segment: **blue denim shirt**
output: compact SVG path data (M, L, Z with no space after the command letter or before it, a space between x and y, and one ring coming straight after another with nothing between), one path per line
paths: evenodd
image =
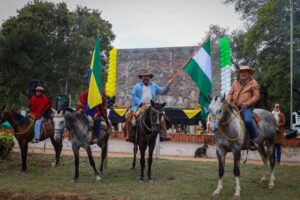
M142 102L143 87L143 83L142 82L138 82L140 83L135 84L132 91L132 98L134 102L134 105L131 106L131 110L134 111L136 111L138 107L139 107ZM151 89L152 99L152 101L156 102L156 99L157 95L161 93L163 89L164 88L162 88L153 82L149 82L149 85Z

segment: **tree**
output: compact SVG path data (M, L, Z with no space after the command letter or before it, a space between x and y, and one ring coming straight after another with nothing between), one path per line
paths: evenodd
M95 39L99 30L101 39L102 63L104 67L106 63L103 55L108 53L111 48L111 43L115 36L111 30L112 26L109 22L101 18L101 13L97 10L91 10L85 7L77 7L75 11L69 11L65 3L55 3L36 1L26 4L22 9L18 10L17 16L12 17L3 23L0 32L0 73L1 77L0 84L0 91L3 96L0 100L0 104L9 104L17 107L27 105L28 80L33 79L37 79L41 81L50 96L54 96L61 93L69 93L76 97L82 89L91 59L91 54L94 47Z
M279 102L282 106L282 110L286 113L289 113L290 81L290 22L290 5L289 1L283 0L261 0L257 1L251 0L226 0L225 3L233 3L237 12L241 13L242 17L249 26L245 33L238 35L236 39L239 43L240 48L236 49L235 58L245 63L250 63L250 65L255 66L257 71L256 76L261 85L261 93L262 97L260 102L260 106L269 109L275 102ZM294 110L300 110L300 67L300 52L296 50L300 48L300 1L292 1L294 4L294 52L294 72L293 76L294 80Z

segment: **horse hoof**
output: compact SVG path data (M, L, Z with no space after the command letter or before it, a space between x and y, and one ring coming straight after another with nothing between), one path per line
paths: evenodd
M139 179L139 183L144 183L144 179Z
M148 180L149 183L153 183L154 182L153 179L148 179Z
M53 167L51 168L56 167L56 162L51 162L51 167Z
M240 200L240 195L234 195L234 198L232 199L236 200Z
M72 178L71 183L76 183L76 181L77 180L73 179Z
M101 181L103 179L99 176L96 176L96 181Z

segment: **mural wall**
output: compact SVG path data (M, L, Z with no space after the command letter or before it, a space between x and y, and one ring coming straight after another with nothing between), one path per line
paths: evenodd
M163 87L167 82L185 63L192 54L196 48L196 46L192 46L190 47L177 47L157 48L135 49L118 49L117 74L117 81L116 102L119 107L128 106L132 105L131 92L134 85L135 84L140 81L137 75L147 69L154 74L154 78L151 80ZM171 90L167 95L163 96L163 100L167 102L167 107L193 108L197 105L199 92L198 88L196 87L194 83L186 73L182 72L176 81L172 85Z

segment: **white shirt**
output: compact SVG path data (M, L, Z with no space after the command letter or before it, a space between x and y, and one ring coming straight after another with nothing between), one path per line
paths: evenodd
M147 104L150 104L152 97L151 91L151 87L149 85L147 86L143 85L143 88L142 101L143 102Z

